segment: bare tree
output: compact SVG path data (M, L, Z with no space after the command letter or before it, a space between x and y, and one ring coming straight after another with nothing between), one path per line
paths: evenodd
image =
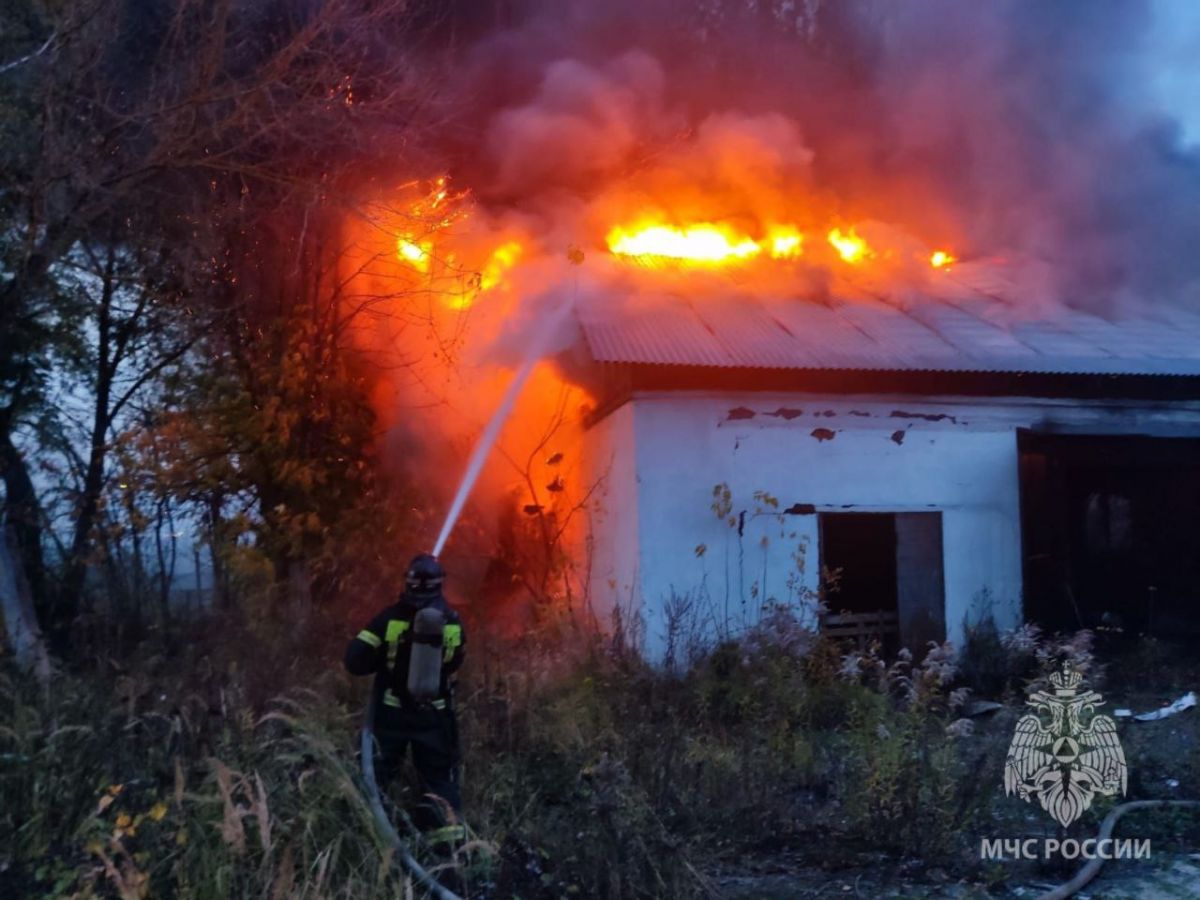
M409 155L417 128L430 104L429 73L413 63L410 6L401 0L367 4L350 0L265 4L240 0L184 0L145 6L75 1L23 9L23 46L5 44L5 56L15 64L0 69L0 122L8 136L1 151L0 210L7 224L0 237L4 278L0 279L0 460L5 487L4 515L13 535L16 558L36 606L60 634L80 607L115 425L128 404L194 343L197 323L221 315L226 350L247 342L266 320L289 317L297 299L286 279L250 286L241 282L247 258L274 259L304 244L309 211L348 206L359 186ZM87 382L96 394L73 499L75 523L62 554L62 577L55 584L43 559L47 520L23 446L49 410L50 357L63 349L63 324L79 314L62 281L83 268L93 277L85 306L96 337ZM161 318L168 309L176 316L169 328ZM135 353L139 338L153 339Z

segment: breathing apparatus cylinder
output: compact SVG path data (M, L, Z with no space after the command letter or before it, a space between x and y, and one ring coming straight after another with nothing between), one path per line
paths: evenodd
M417 701L422 702L434 699L439 694L443 653L443 631L445 623L444 614L437 608L427 607L417 612L413 621L413 639L407 681L407 692Z

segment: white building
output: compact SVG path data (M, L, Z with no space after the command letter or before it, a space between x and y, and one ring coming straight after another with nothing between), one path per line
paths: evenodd
M596 608L619 607L624 621L641 620L647 654L656 659L690 635L722 636L754 622L768 603L790 604L813 623L823 572L839 574L839 588L825 593L832 628L880 632L915 648L944 637L960 642L965 623L989 617L1003 628L1031 619L1053 629L1094 625L1102 618L1130 629L1173 632L1200 624L1200 317L1176 310L1119 322L1063 308L1035 319L997 318L995 298L924 302L907 309L868 297L851 301L711 302L670 301L640 314L594 307L580 313L591 388L599 400L586 435L591 478L602 482L592 514L589 584Z

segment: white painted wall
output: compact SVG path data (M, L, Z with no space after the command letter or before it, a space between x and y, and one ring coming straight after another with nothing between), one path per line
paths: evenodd
M584 475L587 487L595 489L589 501L587 534L583 557L587 578L589 601L600 625L607 630L613 626L615 613L619 609L624 627L636 626L641 617L642 605L639 552L638 493L639 478L635 462L634 405L625 404L590 428L584 443Z
M809 616L820 573L816 515L779 513L795 503L810 504L818 511L903 512L942 511L947 637L960 642L964 621L990 614L1002 628L1020 623L1022 575L1016 429L1022 427L1090 434L1200 435L1200 405L1188 403L1081 403L1013 398L827 397L809 395L654 393L637 395L589 431L594 458L611 460L601 518L594 523L593 598L614 597L641 605L647 655L661 660L668 652L669 631L717 636L737 632L755 621L768 601L788 604ZM730 488L735 526L715 515L713 489L720 483ZM756 491L778 498L779 509L772 509ZM834 433L827 441L812 436L818 427ZM735 408L754 412L744 419L729 414ZM800 410L793 418L775 414L778 410ZM744 526L740 537L735 524L744 512Z

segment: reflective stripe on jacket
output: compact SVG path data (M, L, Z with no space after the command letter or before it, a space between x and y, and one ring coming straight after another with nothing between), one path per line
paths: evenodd
M439 694L432 706L444 709L451 695L450 677L461 666L465 656L466 633L460 617L440 595L427 603L420 605L404 597L381 612L349 642L345 656L345 667L354 675L367 675L385 672L386 685L383 701L388 706L406 707L413 703L406 690L409 659L412 643L412 622L418 611L427 606L437 606L445 618L442 634L443 661Z

